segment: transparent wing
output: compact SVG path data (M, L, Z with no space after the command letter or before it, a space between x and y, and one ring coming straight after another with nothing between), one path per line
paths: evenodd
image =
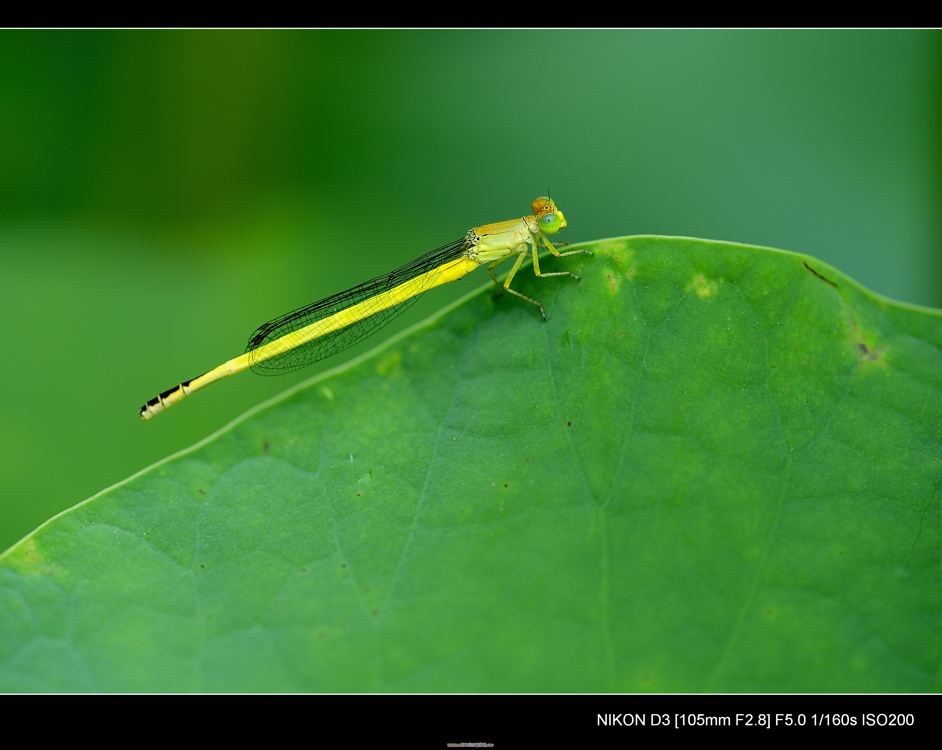
M431 274L414 296L395 305L384 308L378 303L372 312L368 301L404 283L436 269L462 255L470 245L469 239L465 237L441 247L387 274L372 279L345 291L293 311L272 320L259 327L249 339L246 350L250 354L267 344L292 335L319 321L363 303L363 315L349 325L288 349L272 358L251 360L251 369L261 375L279 375L299 369L345 350L373 334L407 309L429 288L435 285L436 275Z

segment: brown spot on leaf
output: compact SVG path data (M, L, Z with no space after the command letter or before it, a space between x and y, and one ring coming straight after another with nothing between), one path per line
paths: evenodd
M861 364L866 365L873 363L878 364L885 368L887 363L884 360L885 346L869 346L863 342L859 342L856 346L860 356Z
M836 288L838 285L833 281L827 278L810 266L809 266L807 262L803 262L803 264L813 275L832 286Z

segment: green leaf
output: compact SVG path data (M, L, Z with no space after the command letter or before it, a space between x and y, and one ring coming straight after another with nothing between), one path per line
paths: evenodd
M741 245L672 238L636 237L592 243L596 255L547 260L544 270L573 269L583 281L518 274L520 291L543 301L550 321L520 299L481 292L362 358L256 409L217 434L54 518L0 558L0 690L125 691L939 691L942 648L940 481L942 477L942 320L939 312L888 302L813 258Z

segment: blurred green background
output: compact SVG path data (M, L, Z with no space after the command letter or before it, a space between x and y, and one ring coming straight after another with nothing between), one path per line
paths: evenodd
M277 379L244 374L213 387L150 423L137 419L143 401L242 352L250 332L268 319L396 267L480 224L525 215L533 198L550 190L569 220L568 241L644 233L693 236L777 247L820 257L881 294L922 305L942 306L940 240L942 34L930 31L0 31L0 294L5 331L0 412L0 551L56 513L219 428L251 406L344 359ZM486 281L484 273L428 294L396 324L346 354L353 357Z

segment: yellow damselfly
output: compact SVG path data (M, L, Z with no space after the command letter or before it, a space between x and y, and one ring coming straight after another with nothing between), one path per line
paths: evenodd
M200 376L184 382L154 397L139 409L141 418L147 420L198 390L247 368L264 375L282 374L301 368L338 353L368 337L404 311L428 289L460 279L484 263L500 292L505 290L537 306L546 320L542 303L510 288L510 284L526 256L531 253L536 277L565 276L580 277L570 271L540 272L539 251L541 243L556 257L592 252L582 249L560 253L547 238L567 226L564 215L550 198L538 198L532 203L533 216L474 227L461 239L443 246L387 274L374 278L348 290L283 315L259 327L250 337L245 353ZM493 273L494 267L516 254L517 258L502 286Z

